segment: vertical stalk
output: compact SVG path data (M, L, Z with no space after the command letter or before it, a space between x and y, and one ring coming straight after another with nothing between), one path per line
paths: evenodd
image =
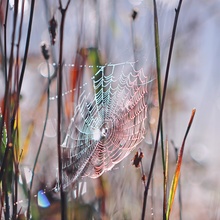
M16 94L15 103L15 109L18 109L19 103L18 85L19 75L19 60L20 44L22 29L23 20L24 10L24 0L22 0L22 9L20 21L19 32L17 47L16 59L15 70L15 86L14 93ZM14 155L14 171L15 175L14 180L14 185L13 202L13 218L16 219L17 211L17 206L18 188L18 182L19 170L18 153L19 153L17 150L13 152L15 153L16 151L17 155ZM17 119L16 118L17 128L15 132L18 134L14 136L17 137L17 141L16 142L18 146L17 145L17 149L19 149L19 129L18 124L19 126L19 122L18 120L20 120L18 116L18 111L17 114Z
M157 7L156 0L153 0L154 6L154 22L155 46L156 61L157 73L158 90L159 108L161 108L162 97L161 90L161 71L160 66L161 68L160 55L160 48L159 35L158 18L157 11ZM163 135L163 131L162 120L161 122L160 132L161 138L161 142L162 160L163 170L165 173L165 163L164 152Z
M9 207L10 207L9 203L8 190L7 189L3 190L5 191L5 219L8 220L10 219L10 211Z
M22 66L18 89L18 95L19 97L20 93L22 85L24 73L26 65L27 58L29 47L31 31L33 18L34 8L35 0L32 0L31 3L30 15L28 29L27 37L26 41L25 52ZM2 131L4 123L3 121L5 120L6 110L9 101L9 97L8 93L10 80L11 79L12 69L11 65L13 65L13 57L10 56L9 66L9 70L8 79L6 85L5 93L4 98L5 101L3 111L3 119L4 119L0 125L0 144L2 140ZM8 148L7 146L3 160L2 167L4 167L5 162L8 152ZM1 169L0 174L0 180L1 182L4 170L4 169ZM13 119L15 117L17 109L15 107L13 114ZM6 35L6 22L5 24L5 37ZM14 40L12 43L12 48L14 45ZM6 44L5 46L5 54L6 52ZM5 38L5 45L6 43L6 36ZM16 7L16 3L14 7L15 9ZM6 66L7 68L7 64L5 64ZM15 22L17 20L16 18ZM12 51L14 50L12 49L11 49ZM14 26L13 29L14 31ZM7 77L7 72L6 75Z
M160 110L158 122L156 137L155 144L154 152L152 158L150 169L147 182L144 193L143 205L142 210L142 215L141 219L144 220L145 218L146 207L147 203L147 199L149 187L153 172L158 146L159 135L160 131L163 113L163 112L165 101L167 87L169 74L170 65L171 61L173 48L174 44L175 36L176 32L177 24L182 3L182 0L179 0L178 8L176 9L175 10L176 14L175 15L172 33L168 58L166 69L164 85L162 96L161 108Z
M10 136L11 131L10 130L11 126L10 125L10 102L11 90L12 78L12 74L14 58L14 48L15 36L17 19L18 9L18 3L19 2L15 1L14 9L13 26L12 37L10 55L9 64L9 68L8 77L6 81L6 84L4 97L4 101L3 116L2 114L3 119L1 124L0 135L0 141L2 141L2 130L4 125L4 121L5 121L9 134L8 133L9 140L11 135ZM7 72L5 75L7 76ZM7 110L7 115L6 113Z
M62 179L62 174L61 147L61 123L62 103L62 70L63 50L63 45L64 27L64 23L67 9L69 5L70 1L71 0L68 0L67 4L65 8L62 7L62 3L61 0L59 0L59 7L61 14L60 34L59 56L58 68L59 68L58 72L57 81L57 91L58 95L57 108L57 115L58 113L57 120L58 120L57 127L57 143L58 159L58 163L60 187L61 205L61 218L62 220L66 220L67 219L66 202L65 193L63 188Z
M4 28L4 60L5 62L4 61L5 68L4 66L5 76L5 86L7 83L7 25L8 11L9 1L7 1L6 6L5 16L4 25L3 24ZM0 129L1 132L3 130L1 129Z
M153 0L154 10L154 31L155 47L156 61L157 73L158 93L159 105L159 109L161 109L162 94L161 93L161 71L160 52L160 48L159 33L158 18L157 9L157 5L156 0ZM161 151L162 157L163 175L163 185L164 195L165 195L165 173L165 160L164 153L163 134L163 122L161 118L160 134L161 140ZM163 220L167 219L166 218L166 200L165 196L164 196L163 205Z
M19 96L20 94L20 93L23 81L24 74L26 66L27 59L29 48L31 33L32 25L33 21L34 9L35 4L35 0L31 0L30 11L29 21L27 35L25 49L23 61L21 72L19 83L18 92ZM15 113L14 114L15 116Z
M8 9L8 7L9 1L7 1L5 14L5 18L3 26L4 26L4 55L5 59L4 57L5 64L4 62L5 68L4 67L5 72L4 76L5 78L5 86L6 86L8 81L7 80L7 34L6 36L7 32L7 28L6 30L7 25ZM4 123L6 111L5 112L5 107L3 109L2 118L1 122L0 123L0 148L2 144L2 138ZM2 172L0 172L0 182L2 179ZM5 90L4 99L6 96L6 87ZM5 105L5 104L4 102L4 107Z
M12 137L12 131L13 129L12 124L10 119L11 115L11 103L12 81L12 77L14 58L14 46L16 29L18 10L18 0L14 1L14 8L13 25L11 41L11 46L9 64L9 68L8 77L6 81L5 92L4 97L3 118L1 122L0 129L0 143L2 143L2 130L5 122L7 130L7 145L5 150L4 157L2 163L0 175L0 181L2 181L2 187L4 192L5 200L5 219L9 219L10 215L10 208L8 194L8 187L10 183L8 185L8 173L9 175L8 168L10 163L12 163L11 158L12 160L11 154L12 148L13 150ZM7 72L5 74L7 77Z

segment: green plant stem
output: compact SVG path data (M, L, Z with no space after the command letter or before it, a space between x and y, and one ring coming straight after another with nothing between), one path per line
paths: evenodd
M160 48L159 33L158 18L157 9L157 5L156 0L153 0L154 10L154 29L155 47L156 61L157 73L158 93L159 105L159 109L161 109L162 94L161 93L161 71L160 52ZM166 189L165 188L165 161L164 152L163 133L163 120L161 119L160 133L161 145L162 162L163 168L163 178L164 184L163 182L163 187L164 193ZM166 199L164 196L163 205L163 220L167 219L166 218ZM163 194L166 195L166 193Z
M34 7L35 0L33 0L31 1L30 12L30 16L29 21L27 38L26 42L24 58L22 67L20 79L18 89L18 97L20 94L21 88L23 80L24 73L26 65L27 58L30 40L31 30L33 17ZM3 111L3 119L5 119L6 112L6 108L8 111L8 104L10 99L9 96L9 85L11 77L12 71L13 60L13 56L11 54L9 64L9 72L7 81L6 86L4 98L5 101ZM2 168L6 167L5 166L5 161L9 152L9 150L7 146L5 153L2 164ZM0 144L2 140L2 132L4 123L2 120L2 122L0 125ZM4 173L4 169L1 169L0 174L0 181L2 181L3 173ZM17 111L16 107L14 110L12 120L15 116ZM14 41L12 41L12 48L14 45ZM15 33L15 28L13 26L13 33L14 31ZM18 19L13 19L15 20L14 22ZM12 135L9 135L9 139L10 137ZM5 29L6 31L6 27L5 25ZM6 44L6 40L5 38L5 42ZM13 49L11 49L12 51L13 53ZM16 33L12 34L14 35ZM10 119L7 120L10 121Z
M153 1L154 5L154 26L155 42L155 46L156 60L157 74L158 90L159 108L161 108L162 97L161 88L161 72L160 51L159 33L158 21L157 8L156 0ZM165 172L165 163L164 152L163 135L163 129L162 120L161 122L160 130L161 140L161 144L162 158L163 172Z
M59 7L61 14L60 34L59 56L59 60L58 67L59 68L57 80L57 90L58 95L57 108L57 115L58 113L57 119L58 123L57 124L57 142L58 162L58 169L60 185L61 206L61 218L62 220L66 220L67 218L67 212L66 208L67 208L66 202L66 198L62 182L62 168L61 141L61 123L62 103L62 70L63 50L63 44L64 26L65 18L67 9L70 3L70 0L68 0L67 4L65 8L62 7L62 3L61 0L59 0Z
M12 140L12 133L13 127L11 126L12 124L10 119L11 111L11 95L12 79L12 75L14 59L14 46L16 29L18 10L18 1L15 1L14 7L13 24L12 31L11 46L9 64L9 68L8 77L6 81L5 92L4 96L3 119L1 122L0 129L0 146L2 143L2 134L4 123L6 124L7 132L7 145L5 150L0 173L0 183L2 180L2 187L4 192L5 206L5 219L9 219L10 215L10 207L8 199L8 185L10 185L10 183L8 183L8 166L11 161L12 163L10 156L10 151L11 151L13 147Z
M150 169L148 177L147 184L145 188L144 195L142 211L142 218L140 219L144 220L145 219L145 215L147 202L148 191L149 187L153 172L158 146L159 135L160 131L163 113L164 106L165 102L166 93L168 81L169 73L170 66L172 54L174 43L177 25L180 9L182 4L182 0L179 0L178 8L176 9L175 10L176 14L175 15L172 33L170 47L169 51L167 64L166 69L164 85L162 97L161 108L159 114L158 124L157 129L155 144L154 152L152 158Z

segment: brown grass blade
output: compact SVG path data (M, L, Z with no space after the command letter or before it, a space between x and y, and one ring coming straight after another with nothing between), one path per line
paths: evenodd
M180 174L181 167L183 155L185 144L186 139L193 121L196 110L197 109L193 109L192 112L190 119L182 144L178 157L177 164L176 163L176 168L171 185L170 192L169 191L168 205L166 215L166 219L169 220L170 215L174 199L178 183Z

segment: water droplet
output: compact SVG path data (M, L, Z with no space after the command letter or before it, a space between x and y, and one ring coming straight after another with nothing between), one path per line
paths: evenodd
M26 167L25 166L22 170L24 177L26 181L26 183L30 183L30 182L32 178L32 170L30 168ZM19 176L19 181L22 185L23 183L21 176Z
M26 218L27 216L27 212L26 210L24 214L25 216ZM32 215L30 213L30 219L32 219Z
M200 163L205 162L205 161L207 157L208 151L207 147L203 144L197 143L198 144L194 144L190 149L190 154L193 159L197 162Z
M40 73L42 76L47 78L48 76L48 68L47 63L43 62L44 63L39 64L38 69ZM55 66L54 64L49 64L50 77L54 75L53 74L55 73L54 65Z
M55 187L53 189L54 192L56 193L60 192L60 186L58 182L57 182Z
M41 208L46 208L50 206L50 203L46 196L44 191L43 190L39 190L41 191L38 191L38 206L43 207Z
M45 136L46 136L51 138L56 136L56 126L55 128L56 124L54 123L56 123L55 119L48 119L46 128L45 132Z

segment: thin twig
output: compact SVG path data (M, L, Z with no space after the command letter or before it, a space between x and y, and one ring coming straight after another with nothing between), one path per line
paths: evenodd
M32 0L31 5L30 16L28 30L24 57L21 73L18 89L18 95L20 95L21 88L23 80L24 73L26 65L27 58L29 45L31 32L32 22L33 18L34 6L35 0ZM3 111L3 120L5 117L6 113L6 109L10 99L9 98L9 85L11 77L12 72L13 58L13 57L10 58L9 69L8 80L7 80L5 92L4 101L5 101ZM3 165L7 162L5 161L9 152L9 148L7 146L5 153L2 164L2 168L6 166ZM2 121L2 122L0 125L0 144L2 140L2 132L4 121ZM2 180L4 169L1 169L0 174L0 181ZM12 118L14 118L16 114L17 110L18 109L14 109L13 116ZM12 47L14 46L14 42L12 42ZM12 135L9 135L9 139L10 137ZM10 120L11 119L7 120L10 121ZM10 133L10 130L9 131Z
M14 163L15 171L14 169L15 174L14 178L15 180L14 184L13 203L13 218L16 219L17 211L17 207L18 189L18 184L19 168L18 155L14 155L15 151L13 151L14 159ZM19 61L20 43L22 31L22 28L24 12L24 0L22 0L22 10L21 14L19 30L19 34L17 46L16 60L15 69L15 81L16 89L18 89L19 70ZM17 141L16 141L18 146L17 147L19 150L19 125L18 127L19 121L17 120L20 120L17 112L17 117L16 121L17 127L16 131L17 133ZM18 94L15 89L16 98L15 99L15 109L18 109L19 103L19 94ZM17 151L16 152L17 154Z
M61 218L62 220L66 220L67 219L66 202L65 193L63 188L62 179L62 168L61 141L61 123L62 103L62 70L63 50L63 44L64 28L64 24L66 12L70 3L70 0L68 0L67 4L65 8L63 8L61 0L59 0L59 7L61 14L60 34L59 57L58 68L59 68L57 80L57 91L58 95L57 106L57 115L58 113L57 119L58 123L57 124L57 141L58 161L58 169L60 185L61 206Z
M154 10L154 29L155 47L156 60L157 74L157 79L158 93L159 105L159 109L161 109L162 94L161 93L161 71L160 52L160 48L159 33L158 18L157 9L157 5L156 0L153 0ZM165 194L165 168L165 158L164 153L163 134L163 122L161 118L160 134L161 138L161 153L162 157L163 175L163 184L164 196ZM164 197L163 204L163 220L167 219L166 218L165 207L165 199Z
M24 74L26 66L27 59L29 48L31 33L32 25L33 21L34 9L35 4L35 0L32 0L30 6L30 12L28 28L26 42L24 55L22 67L20 76L18 92L19 96L20 94L20 93L23 81ZM15 113L14 114L15 116Z
M8 12L9 2L8 0L6 4L6 8L5 19L3 27L4 25L4 60L5 62L4 61L5 69L4 67L5 71L5 86L7 83L7 24Z
M161 125L163 113L164 106L166 94L167 87L168 81L169 72L171 60L173 48L175 37L178 19L181 6L182 2L182 0L180 0L178 6L178 8L174 10L176 12L174 21L172 34L169 52L168 57L167 65L166 69L164 85L162 98L161 107L159 115L157 130L156 137L154 152L152 158L147 184L145 188L144 195L142 211L142 220L146 219L145 218L146 207L147 201L148 191L152 175L154 167L158 145L159 136Z
M5 64L4 62L5 68L5 85L7 85L7 34L6 36L7 32L7 28L6 30L7 25L5 24L7 24L8 10L9 1L7 1L5 16L5 20L3 25L4 27L4 54L5 60L4 58ZM4 125L5 113L6 115L5 107L3 108L2 119L0 123L0 146L2 146L2 137ZM6 96L6 91L5 94L4 99ZM2 178L0 176L0 182ZM5 106L5 103L4 104Z
M160 48L159 33L158 18L157 9L157 5L156 0L153 0L154 10L154 29L155 47L156 60L157 74L157 81L158 93L159 105L159 109L161 109L162 94L161 93L161 71L160 52ZM160 134L161 138L161 153L162 157L163 175L163 187L164 193L166 189L165 188L165 157L164 153L163 134L163 121L161 118ZM163 220L167 219L166 218L165 207L165 199L164 197L163 204ZM165 193L164 194L165 196Z
M12 75L13 66L14 60L14 45L16 28L18 9L18 4L16 4L15 3L14 8L13 24L12 35L11 46L9 64L9 69L7 82L5 87L4 102L3 112L2 116L3 118L0 129L0 143L2 143L2 134L4 123L5 121L8 132L7 130L8 135L8 142L11 143L11 133L10 114L10 109L11 93ZM5 153L2 164L2 168L0 174L0 181L2 180L3 172L3 171L5 167L6 159L8 152L8 148L7 146ZM6 113L7 111L7 115Z
M10 53L9 66L8 77L6 81L5 92L4 97L3 118L1 122L0 129L0 143L2 143L2 130L5 122L7 130L7 145L5 150L1 168L0 175L0 181L2 181L2 187L5 194L5 219L9 219L10 213L10 208L8 194L8 188L11 183L8 183L8 179L9 171L8 167L10 166L12 162L11 157L11 152L13 149L12 133L13 127L12 128L13 120L11 124L10 113L11 108L11 104L12 82L12 76L14 61L14 46L17 20L18 10L18 1L15 1L14 6L13 24L11 42L11 48Z

